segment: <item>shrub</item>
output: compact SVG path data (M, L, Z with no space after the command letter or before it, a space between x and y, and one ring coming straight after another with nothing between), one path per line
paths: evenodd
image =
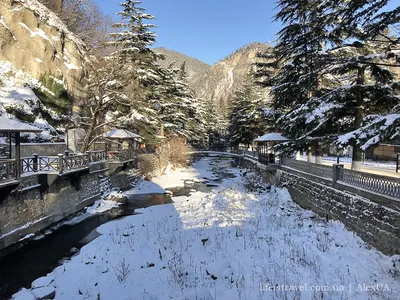
M186 166L190 164L191 158L191 154L192 149L189 145L185 143L184 139L178 138L174 138L169 141L170 159L170 163L175 167L182 167Z

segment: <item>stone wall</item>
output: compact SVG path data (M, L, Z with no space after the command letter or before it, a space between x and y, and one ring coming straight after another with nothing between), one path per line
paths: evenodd
M91 164L90 169L61 176L57 174L36 174L31 176L23 177L16 190L3 199L0 198L0 256L6 253L11 249L6 247L16 243L22 238L31 233L37 232L73 214L82 210L87 206L91 205L113 187L124 189L131 187L134 181L138 179L140 175L133 165L128 167L113 174L109 174L108 163L99 163Z
M30 157L35 153L39 154L41 156L56 156L61 153L62 154L64 154L64 151L68 149L65 143L22 143L21 146L21 157Z
M102 180L106 175L106 170L103 163L92 165L90 172L80 173L75 173L63 176L42 174L26 177L22 179L21 183L15 191L7 196L0 204L0 250L16 242L28 234L45 228L54 223L59 221L72 214L81 210L85 207L92 204L101 197L102 184ZM50 183L47 190L43 190L43 182ZM79 189L77 185L79 176Z

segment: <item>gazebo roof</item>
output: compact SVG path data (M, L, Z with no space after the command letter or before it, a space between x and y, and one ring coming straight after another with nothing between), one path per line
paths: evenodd
M282 141L280 142L290 141L287 138L277 133L268 133L254 140L256 142L260 142L277 141Z
M4 116L0 116L0 132L4 133L5 132L34 132L38 133L42 132L42 130L38 128L22 122L16 120L10 119Z
M112 130L103 134L103 137L110 139L119 139L123 140L132 139L137 139L142 138L141 136L125 129L112 129Z

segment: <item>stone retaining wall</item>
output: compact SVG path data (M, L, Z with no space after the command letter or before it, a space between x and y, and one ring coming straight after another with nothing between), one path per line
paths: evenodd
M140 175L134 170L127 169L122 172L111 175L108 174L108 167L106 163L95 163L90 165L90 169L61 176L57 174L36 174L22 178L20 184L16 190L8 195L4 200L0 202L0 255L7 253L8 249L4 248L16 243L22 238L29 234L37 232L73 214L82 210L87 206L91 205L105 193L109 191L111 187L126 188L130 187L133 180Z

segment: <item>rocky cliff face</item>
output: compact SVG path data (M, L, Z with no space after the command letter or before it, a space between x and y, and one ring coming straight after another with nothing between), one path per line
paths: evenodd
M207 78L212 71L212 66L205 63L197 59L190 57L178 52L164 48L156 48L155 51L160 54L164 55L166 59L159 62L160 65L167 68L173 63L174 67L178 68L184 63L186 63L186 70L188 74L188 80L191 88L198 92L202 87Z
M52 76L65 82L65 86L74 97L80 98L85 96L84 81L86 76L85 61L85 45L69 31L56 15L36 0L3 0L0 4L0 63L11 63L16 69L29 74L32 78L39 79L44 76Z
M164 54L167 59L162 63L166 66L175 61L178 67L185 61L187 65L189 74L189 84L195 91L198 97L213 100L218 106L225 107L228 105L233 92L240 87L253 65L257 61L256 54L259 52L263 52L273 48L270 45L261 43L253 43L238 50L226 58L218 62L212 67L198 60L164 48L158 48L157 52ZM266 98L268 96L266 91Z
M75 112L79 111L78 101L86 96L85 83L87 76L86 65L88 61L84 44L70 32L55 14L37 0L1 0L0 5L0 114L6 114L10 118L16 118L34 125L43 129L42 135L38 136L40 140L48 140L54 138L59 138L59 132L62 128L63 120L69 119L72 106ZM27 139L38 139L35 135Z

